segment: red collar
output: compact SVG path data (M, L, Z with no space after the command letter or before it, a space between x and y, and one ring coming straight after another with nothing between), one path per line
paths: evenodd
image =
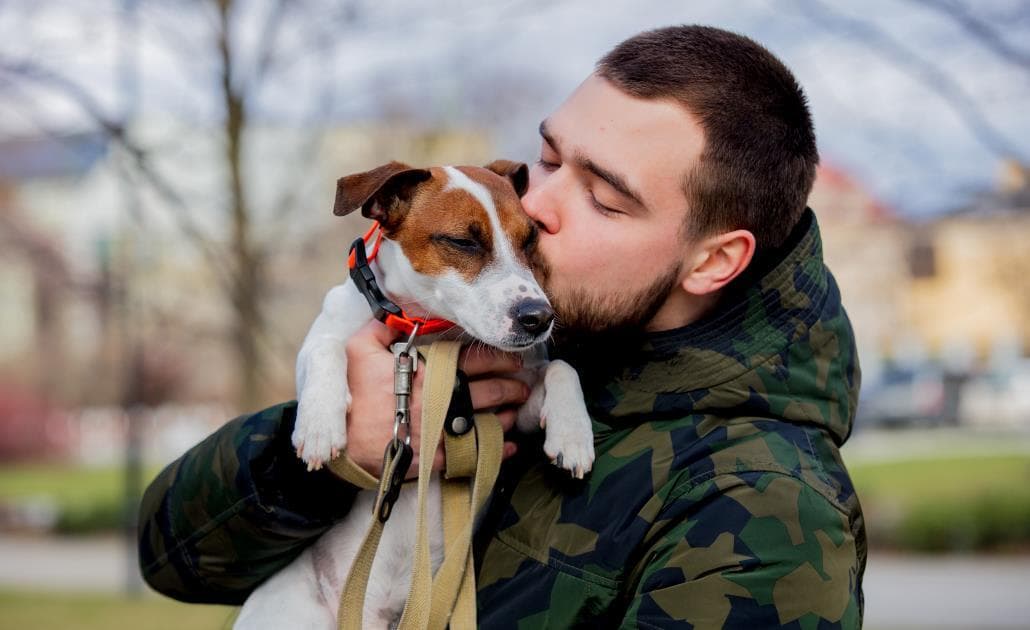
M374 222L372 226L364 236L354 241L351 247L348 259L348 265L350 277L369 304L375 318L381 321L390 328L408 335L417 330L416 335L422 335L442 332L456 326L452 322L442 319L426 319L408 315L398 306L386 297L379 288L369 263L375 259L383 239L383 235L378 222ZM366 246L375 238L370 254L366 254Z

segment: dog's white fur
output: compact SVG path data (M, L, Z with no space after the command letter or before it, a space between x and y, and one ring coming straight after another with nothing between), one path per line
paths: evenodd
M461 188L486 209L491 223L494 260L470 284L454 271L433 277L416 272L398 244L385 239L373 267L385 293L408 311L430 313L450 320L481 342L511 351L514 327L511 308L520 299L546 299L531 271L516 259L510 237L503 232L494 201L487 188L453 167L445 167L449 188ZM318 466L346 447L345 417L351 400L347 387L345 341L372 318L367 303L351 281L330 290L297 358L298 411L293 443L309 466ZM374 491L360 492L346 519L336 525L294 561L251 594L237 618L235 628L335 629L341 591L370 519L375 498ZM591 425L576 372L565 361L546 361L539 344L524 354L524 369L520 375L532 388L531 396L519 411L517 427L524 432L546 427L545 453L577 476L589 471L594 457ZM366 627L387 628L398 621L410 584L417 497L414 487L404 487L386 525L372 569L363 615ZM438 482L434 477L427 506L434 572L442 560L443 544Z

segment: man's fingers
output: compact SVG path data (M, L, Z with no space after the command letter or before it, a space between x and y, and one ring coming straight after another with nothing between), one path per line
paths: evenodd
M398 333L377 320L373 319L360 329L347 340L346 345L347 351L350 356L381 352L397 339Z
M518 371L522 366L521 356L503 352L477 344L463 348L459 357L459 368L471 376L482 374L511 372Z
M507 409L496 413L497 417L502 427L502 431L506 433L511 430L515 423L517 416L517 410L513 409Z
M442 441L435 453L431 470L435 472L443 471L445 463L445 453ZM405 479L410 479L417 478L420 464L417 447L414 441L411 446L416 449L413 459L405 476Z
M510 404L522 404L529 397L529 388L522 382L515 379L505 378L489 378L470 381L469 388L473 409L480 410Z

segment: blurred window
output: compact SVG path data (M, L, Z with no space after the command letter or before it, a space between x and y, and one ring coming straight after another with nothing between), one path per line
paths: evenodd
M913 278L933 278L936 274L936 263L935 246L931 236L927 234L918 234L914 238L910 246L908 257L910 273Z

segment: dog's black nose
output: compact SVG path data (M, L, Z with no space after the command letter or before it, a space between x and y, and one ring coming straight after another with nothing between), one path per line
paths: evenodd
M525 300L514 307L512 315L519 328L532 335L536 335L545 331L554 319L553 310L547 302L542 300Z

